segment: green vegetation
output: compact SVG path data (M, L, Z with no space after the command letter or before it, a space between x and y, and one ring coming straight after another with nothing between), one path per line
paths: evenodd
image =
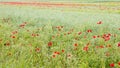
M93 10L95 11L90 10L86 11L87 10L72 11L74 8L44 8L25 6L10 6L0 5L0 68L108 68L112 67L119 68L120 66L120 34L120 14L117 13L119 12L104 10L105 11L99 10Z

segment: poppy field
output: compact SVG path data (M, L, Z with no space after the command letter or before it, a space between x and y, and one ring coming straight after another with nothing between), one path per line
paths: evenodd
M50 4L46 7L45 3L41 8L40 4L34 5L36 6L24 5L19 5L22 4L16 5L10 5L13 3L5 4L0 4L0 68L120 68L120 11L117 3L103 4L101 5L105 5L100 7L98 5L94 4L95 5L87 4L89 7L83 4L81 5L77 5L77 6L73 3L71 8L71 4L67 4L67 6L68 7L62 7L66 4L59 4L56 8L56 4Z

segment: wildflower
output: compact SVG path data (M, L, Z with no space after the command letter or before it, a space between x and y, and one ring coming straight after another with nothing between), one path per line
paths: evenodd
M10 42L6 42L4 45L6 46L10 46Z
M68 35L72 33L70 32L68 32Z
M52 42L48 42L48 45L49 47L52 46L53 43Z
M105 47L102 45L98 47L103 48Z
M106 37L104 38L105 40L106 41L110 40L110 37Z
M113 34L108 33L108 36L111 36Z
M25 24L20 24L20 27L23 28L24 28Z
M13 31L12 34L17 34L18 32L17 31Z
M55 50L54 54L59 55L61 53L56 51Z
M32 36L35 37L37 35L33 33Z
M36 36L39 36L39 34L36 34Z
M54 54L57 54L57 51L55 51Z
M59 52L55 53L59 55L61 53Z
M93 31L90 29L86 31L89 33L91 33Z
M63 53L65 50L62 50Z
M77 44L76 42L74 45L75 47L79 45Z
M22 27L20 28L24 28L27 23L28 22L24 22L18 26Z
M99 46L96 46L96 48L99 48Z
M93 36L94 39L98 37L97 36Z
M53 58L57 57L55 56L57 55L52 55Z
M82 32L78 32L78 35L82 34Z
M83 49L84 51L88 51L88 47L86 45Z
M102 21L98 21L100 22L97 22L97 24L102 24Z
M110 67L114 67L114 63L112 63L111 62Z
M120 62L118 62L119 67L120 66Z
M16 36L12 35L13 36L9 36L12 38L16 38Z
M118 44L118 47L120 47L120 41Z
M36 53L37 52L40 52L40 48L35 48Z
M106 41L109 41L111 36L111 34L105 34L101 37Z
M72 54L67 54L68 59L71 59L72 58Z

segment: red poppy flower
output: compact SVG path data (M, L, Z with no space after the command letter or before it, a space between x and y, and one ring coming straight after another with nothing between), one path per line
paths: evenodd
M93 38L97 38L97 36L93 36Z
M36 36L39 36L39 34L36 34Z
M111 34L105 34L101 37L106 41L109 41L111 36Z
M110 37L106 37L104 38L105 40L106 41L110 40Z
M52 55L53 58L57 57L55 56L57 55Z
M56 51L53 53L59 55L61 53Z
M97 37L99 38L101 36L98 35Z
M16 36L12 35L13 36L9 36L12 38L16 38Z
M64 52L64 50L61 51Z
M82 34L82 32L78 32L78 35Z
M28 22L24 22L18 26L22 27L20 28L24 28L27 23Z
M32 36L35 37L37 35L33 33Z
M61 53L59 52L55 53L59 55Z
M109 36L113 35L109 33L108 36Z
M76 42L74 45L75 47L79 45L77 44Z
M10 46L10 42L6 42L4 45L6 46Z
M120 62L118 62L118 65L120 65Z
M68 35L72 33L70 32L68 32Z
M48 42L48 46L52 46L53 43L52 42Z
M99 46L96 46L96 48L99 48Z
M110 67L114 67L114 63L112 63L111 62Z
M83 48L84 51L88 51L88 47L87 46Z
M36 53L37 52L40 52L40 48L35 48Z
M17 34L18 32L17 31L13 31L12 34Z
M97 22L97 24L102 24L102 21L98 21L100 22Z
M20 27L23 28L24 28L25 24L20 24Z
M54 54L57 54L57 51L55 51Z
M120 47L120 41L118 44L118 47Z
M105 47L102 45L98 47L103 48Z
M93 31L90 29L86 31L89 33L91 33Z
M68 54L67 57L71 57L71 54Z

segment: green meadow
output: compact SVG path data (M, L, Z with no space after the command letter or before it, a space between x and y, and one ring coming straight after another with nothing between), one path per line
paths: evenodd
M120 66L120 10L116 10L120 7L119 3L110 3L106 2L108 3L92 3L94 4L101 5L104 7L106 7L110 9L105 9L101 10L101 9L95 6L77 7L78 8L70 7L46 7L32 6L28 5L28 6L21 5L14 6L16 5L1 5L0 3L0 68L119 68ZM111 8L115 8L115 11L114 9Z

